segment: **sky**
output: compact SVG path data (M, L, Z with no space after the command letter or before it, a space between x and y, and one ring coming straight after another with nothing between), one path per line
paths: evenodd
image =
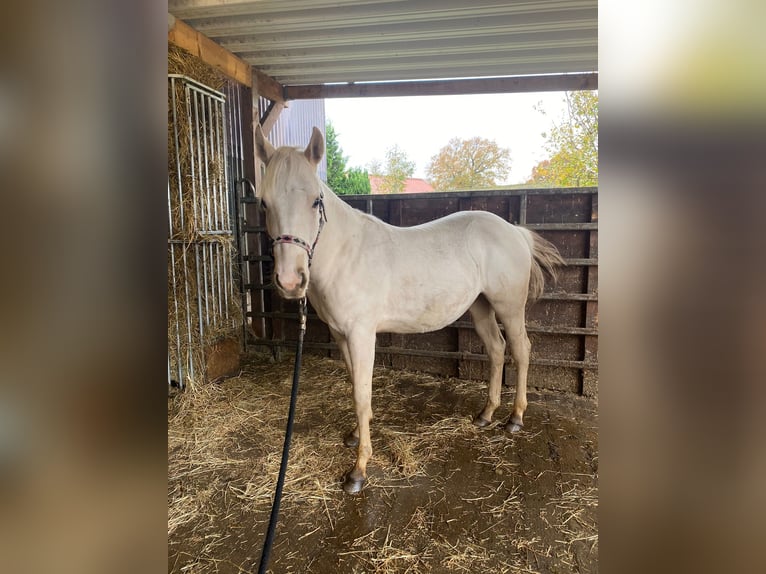
M384 164L386 150L397 143L416 164L414 177L425 178L427 164L452 137L467 139L478 136L495 141L500 146L511 150L511 170L507 181L497 183L504 184L523 183L528 179L534 166L546 158L543 133L549 131L552 125L563 117L565 106L563 92L541 92L541 93L446 96L329 99L325 100L326 119L334 125L343 154L349 158L348 167L366 167L374 159L378 159ZM536 110L535 105L545 110L545 115Z

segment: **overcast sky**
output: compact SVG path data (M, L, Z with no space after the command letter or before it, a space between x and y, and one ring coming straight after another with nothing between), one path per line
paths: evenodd
M545 92L544 93L370 98L326 99L326 118L333 123L344 155L349 157L349 167L365 167L375 158L384 161L386 150L395 144L399 145L416 164L415 177L425 178L427 163L453 137L464 139L478 136L496 141L499 145L510 149L512 163L510 175L506 184L525 182L536 164L546 158L542 133L549 131L552 124L563 116L565 107L563 92ZM545 111L546 116L534 109L539 103Z

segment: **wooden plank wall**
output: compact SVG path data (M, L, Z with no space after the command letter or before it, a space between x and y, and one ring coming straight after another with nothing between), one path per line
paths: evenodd
M532 358L529 377L529 386L560 390L592 396L597 395L598 327L598 213L597 188L568 188L358 196L343 197L349 204L394 225L412 226L463 210L485 210L534 230L556 245L569 264L560 271L558 284L553 291L549 285L541 300L530 308L527 315L527 326L532 345ZM480 340L473 330L470 315L466 314L447 328L432 333L413 335L379 334L377 344L377 362L392 367L471 379L485 379L488 374L488 363ZM297 336L296 308L293 303L286 303L275 308L251 311L248 316L280 325L267 330L277 336L256 341L277 350L292 350ZM326 326L310 311L305 347L307 351L340 356ZM513 386L514 368L510 361L506 373L506 383Z

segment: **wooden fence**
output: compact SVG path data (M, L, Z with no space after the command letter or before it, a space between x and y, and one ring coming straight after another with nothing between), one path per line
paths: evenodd
M548 286L542 298L528 310L527 326L532 345L532 355L529 379L529 386L561 390L592 396L597 393L598 330L598 215L597 188L583 188L491 190L487 191L386 195L348 196L343 198L352 206L397 226L413 226L457 211L483 210L492 212L513 223L522 225L539 233L557 246L567 262L554 289ZM440 331L416 335L378 334L376 362L387 366L471 379L485 379L488 375L488 361L481 342L473 330L471 316L467 313L457 321ZM246 313L256 337L255 344L269 346L278 357L283 350L292 350L297 336L297 316L295 303L280 300L270 283L272 262L268 254L268 241L263 228L258 221L247 229L256 236L248 241L257 244L256 255L244 257L243 263L251 268L250 277L260 277L262 281L246 283L252 304ZM339 357L339 352L323 322L310 310L305 346L307 351ZM505 373L507 383L513 385L513 366L511 361Z

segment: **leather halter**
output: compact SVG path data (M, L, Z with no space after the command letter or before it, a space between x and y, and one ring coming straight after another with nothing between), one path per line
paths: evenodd
M272 246L282 243L297 245L306 251L308 256L308 265L311 266L315 249L323 227L327 219L324 204L324 193L320 190L320 197L315 201L320 213L319 225L316 237L310 246L307 241L297 236L288 234L283 234L278 236L272 240Z

